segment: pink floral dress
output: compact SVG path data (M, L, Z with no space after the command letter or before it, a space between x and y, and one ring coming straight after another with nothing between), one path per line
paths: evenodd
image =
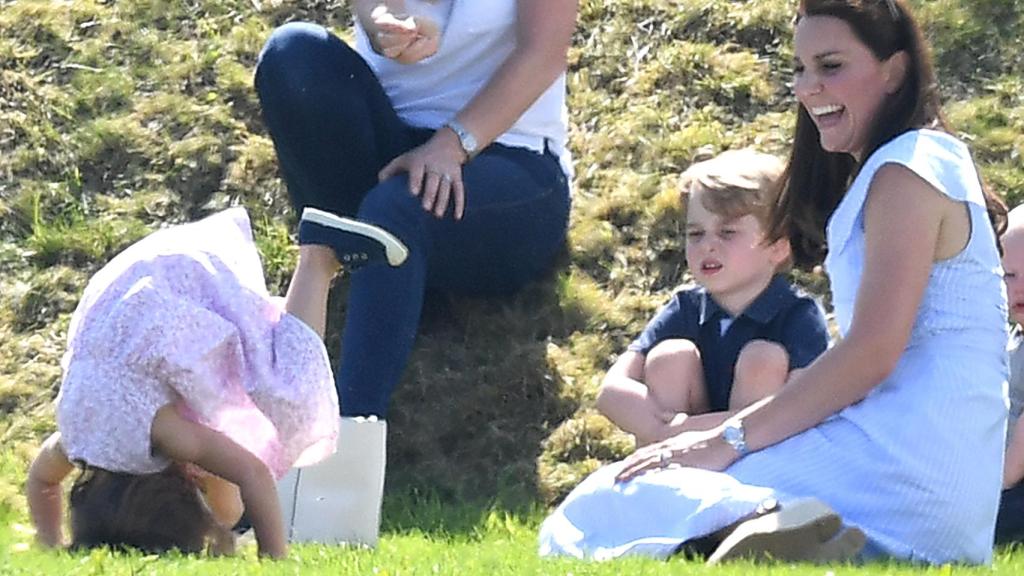
M333 452L338 430L338 402L327 354L320 337L300 320L284 312L283 299L269 297L246 211L234 207L196 222L163 229L144 238L114 258L91 279L70 322L63 379L57 401L57 423L68 458L108 470L140 474L161 471L170 461L153 452L149 433L157 409L174 403L184 416L224 434L261 459L278 478L292 466L312 464Z

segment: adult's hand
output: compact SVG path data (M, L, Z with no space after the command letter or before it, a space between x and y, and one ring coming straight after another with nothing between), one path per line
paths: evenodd
M379 54L403 64L411 64L424 59L436 53L440 40L440 31L438 25L432 20L426 17L401 15L391 12L387 6L381 4L371 12L369 23L365 28L371 44Z
M409 190L412 195L421 197L423 209L433 213L436 218L442 218L450 203L454 203L453 216L457 220L462 218L465 207L465 191L462 178L462 164L468 160L467 156L454 132L448 128L440 128L428 142L395 158L378 173L380 182L401 173L409 173Z
M738 453L723 440L720 427L710 430L688 431L663 441L643 447L623 461L623 467L615 479L620 482L624 482L649 471L653 470L679 466L700 468L715 471L724 470L739 458Z

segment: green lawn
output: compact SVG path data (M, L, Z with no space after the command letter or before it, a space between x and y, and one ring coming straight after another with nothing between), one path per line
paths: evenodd
M254 544L243 548L236 558L198 558L175 555L161 557L113 553L104 549L85 554L71 554L39 551L26 545L31 535L21 523L0 533L0 574L174 574L310 574L395 576L413 574L522 575L526 574L607 575L711 574L718 576L763 576L776 575L815 576L853 574L864 576L932 574L936 575L989 574L1015 575L1024 573L1024 552L999 552L994 567L971 568L948 566L922 568L896 564L878 564L863 566L827 566L793 565L754 566L746 563L706 568L700 563L677 560L666 562L644 559L630 559L599 563L562 559L541 559L536 553L536 528L541 515L517 516L496 512L490 514L464 510L461 520L476 523L467 531L454 533L439 529L423 530L408 526L387 529L377 550L353 550L331 546L305 545L293 547L289 560L260 562L256 557ZM435 518L423 518L430 525Z

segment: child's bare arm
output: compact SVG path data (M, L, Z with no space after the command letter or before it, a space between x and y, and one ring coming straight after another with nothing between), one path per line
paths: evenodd
M287 548L281 512L274 480L270 471L262 461L225 436L207 427L182 418L170 404L158 411L153 423L151 433L154 447L167 457L181 461L191 462L216 475L238 486L245 509L253 525L259 547L260 554L278 558L286 556Z
M1009 423L1013 430L1006 455L1004 470L1003 489L1007 489L1021 482L1024 477L1024 415L1016 420Z
M26 484L26 494L32 520L37 532L36 541L45 546L56 547L63 544L62 526L63 512L61 482L73 468L60 444L60 432L55 432L44 441L39 452L30 467Z

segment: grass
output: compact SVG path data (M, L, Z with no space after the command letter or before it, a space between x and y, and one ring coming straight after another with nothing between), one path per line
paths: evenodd
M394 400L389 447L386 535L377 553L300 546L293 561L257 565L249 554L238 560L150 559L138 556L46 554L22 548L29 535L9 525L27 522L20 486L36 443L54 427L52 410L68 318L89 276L118 251L152 229L239 203L251 213L271 292L283 293L294 264L293 222L270 141L262 125L250 77L259 49L273 27L291 19L317 21L348 35L348 4L340 0L80 1L0 0L0 548L0 573L185 573L329 571L333 573L567 573L580 574L705 572L700 566L642 561L597 565L536 559L535 529L544 511L594 468L629 452L632 441L593 411L592 403L602 372L685 276L675 181L697 150L749 146L782 154L791 132L793 99L788 88L793 0L580 0L580 21L570 56L571 144L577 167L570 244L556 271L512 298L481 301L429 297L421 337ZM1024 3L1001 0L915 0L935 52L942 91L953 127L972 147L986 182L1014 205L1024 199ZM990 571L881 565L832 569L835 574L973 573ZM343 278L333 290L328 345L336 351L347 286ZM707 571L716 574L826 574L823 568L739 567ZM1024 573L1024 552L1001 551L996 573ZM827 284L820 273L800 273L796 280L827 299Z

